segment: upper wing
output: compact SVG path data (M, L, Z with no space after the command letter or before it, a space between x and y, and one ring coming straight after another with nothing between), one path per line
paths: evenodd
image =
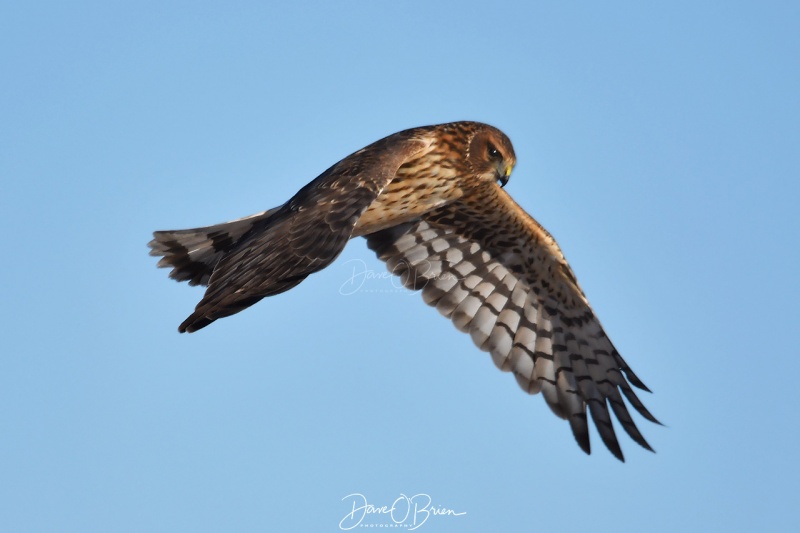
M603 442L618 459L625 460L615 435L608 409L609 404L625 431L645 449L652 450L635 426L620 393L647 419L658 423L635 395L630 384L647 390L614 348L596 317L554 239L497 185L488 184L456 202L440 208L416 221L368 235L368 244L408 288L422 291L423 299L453 321L457 328L468 333L479 348L490 353L495 364L503 371L512 371L521 387L532 395L541 391L550 408L559 416L568 419L578 444L589 454L590 450L586 410L587 405Z
M404 131L385 138L343 159L299 191L295 196L265 219L258 222L218 261L208 282L208 289L193 313L178 327L181 332L195 331L222 317L236 313L264 298L287 290L298 284L310 274L327 266L338 256L351 236L354 227L360 216L390 181L404 162L428 146L422 129Z

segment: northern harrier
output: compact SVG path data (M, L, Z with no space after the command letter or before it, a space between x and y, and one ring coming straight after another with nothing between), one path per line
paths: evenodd
M154 232L150 255L163 256L157 266L172 267L171 278L209 287L194 311L179 327L180 332L193 332L252 305L263 298L283 292L332 263L352 237L363 236L382 261L412 290L421 290L424 301L452 320L458 329L469 334L480 349L489 352L498 369L513 372L520 386L531 395L540 392L555 414L568 420L580 448L590 454L587 406L605 446L620 460L624 460L610 419L609 405L627 434L645 449L652 450L635 425L621 395L646 419L658 423L633 392L631 385L648 390L616 351L593 312L561 250L550 234L512 200L504 189L516 160L511 142L499 129L477 122L458 122L405 130L375 142L336 163L279 207L239 220L196 229Z

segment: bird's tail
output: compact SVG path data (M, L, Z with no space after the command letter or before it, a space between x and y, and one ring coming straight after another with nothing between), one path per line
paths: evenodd
M164 256L158 261L157 267L171 267L170 277L178 281L188 281L190 285L207 285L216 265L228 250L259 223L266 220L279 209L279 207L267 211L232 221L211 226L182 230L155 231L153 240L147 245L151 248L150 256Z

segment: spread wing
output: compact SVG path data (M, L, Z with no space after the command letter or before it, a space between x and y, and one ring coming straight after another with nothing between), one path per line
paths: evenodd
M255 219L246 233L222 255L208 279L208 289L193 313L178 327L181 332L196 331L217 319L240 311L265 297L283 292L297 285L309 275L329 265L340 253L351 236L354 227L360 216L390 181L403 163L428 145L420 129L401 132L383 139L343 159L303 188L284 205L268 212L267 216ZM203 283L202 274L196 279Z
M587 408L605 445L620 461L624 459L612 425L609 406L624 429L636 443L652 451L633 421L621 395L645 418L658 423L636 396L630 384L648 390L630 369L607 337L553 238L497 185L487 184L460 200L431 212L420 219L366 236L368 244L409 289L421 290L424 301L452 320L458 329L469 334L480 349L489 352L498 369L512 371L522 389L532 394L541 392L550 408L559 416L568 420L577 442L586 453L590 453Z

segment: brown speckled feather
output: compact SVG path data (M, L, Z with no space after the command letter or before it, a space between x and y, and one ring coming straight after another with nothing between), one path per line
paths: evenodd
M208 282L208 289L194 311L179 327L179 331L193 332L220 318L236 313L266 297L283 292L295 286L312 273L326 267L341 253L362 213L369 207L395 175L399 167L412 156L427 147L425 140L420 138L414 129L384 139L357 152L333 166L302 189L284 205L273 210L269 216L260 220L220 258Z

